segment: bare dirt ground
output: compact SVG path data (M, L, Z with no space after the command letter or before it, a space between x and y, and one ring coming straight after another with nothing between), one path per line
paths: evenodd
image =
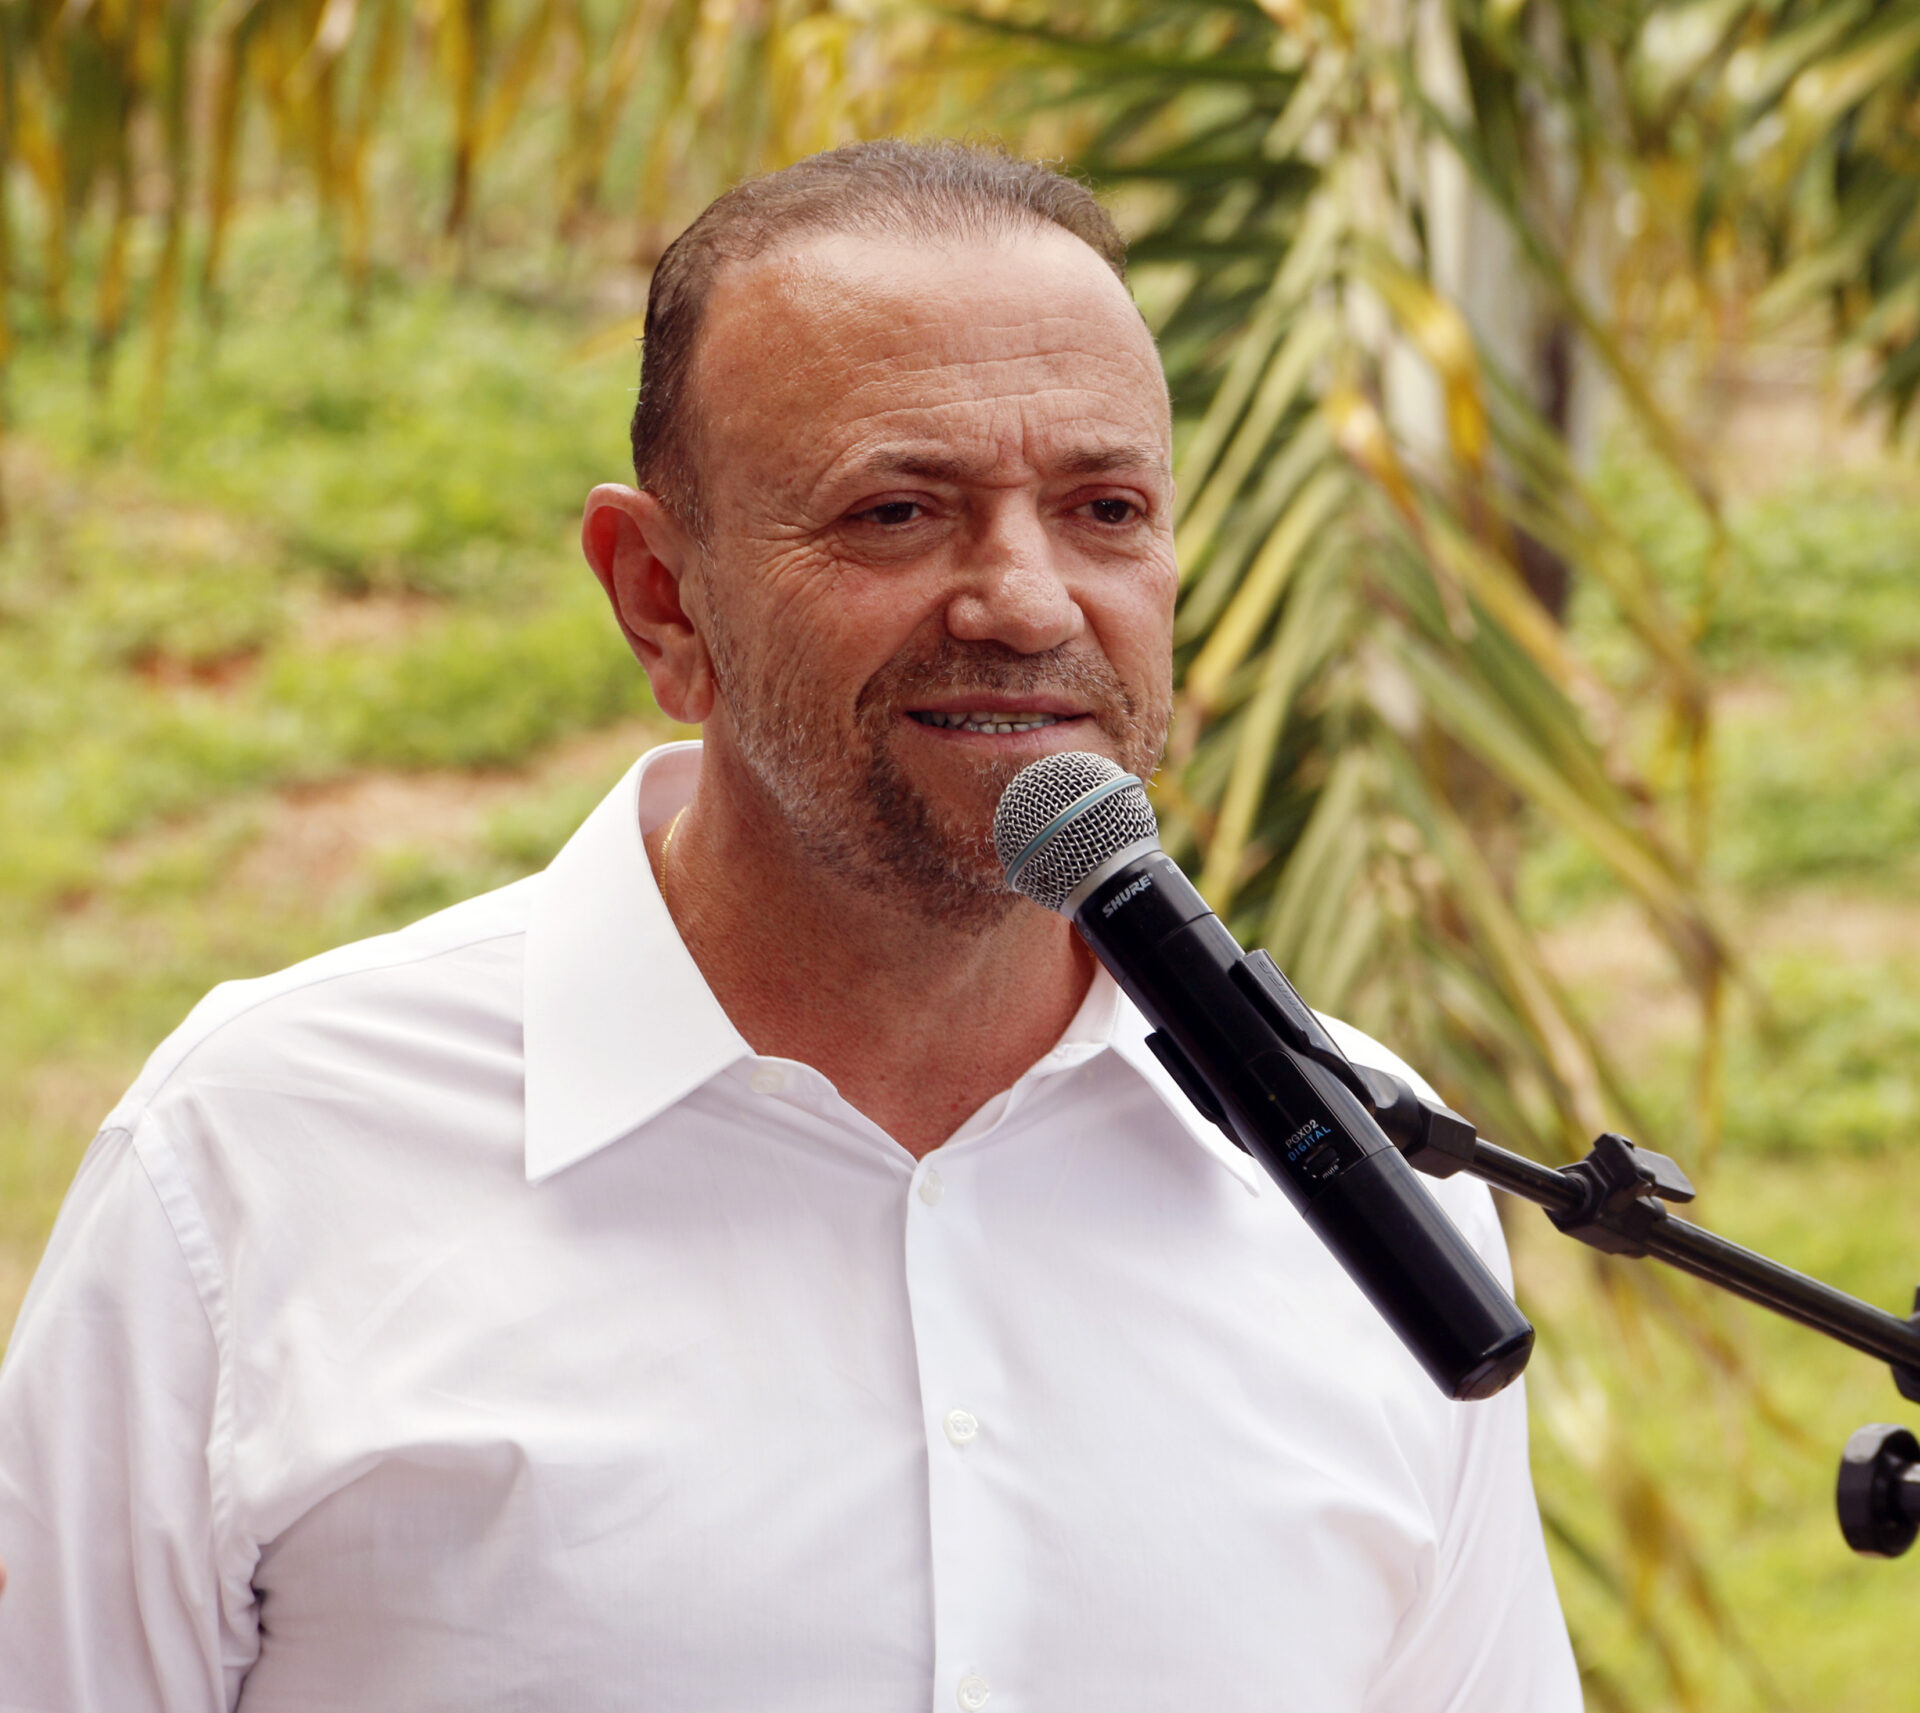
M565 783L613 782L629 762L664 736L659 721L629 721L563 742L526 769L507 772L366 773L324 786L279 794L265 811L259 832L233 871L234 886L268 901L296 892L320 905L331 901L382 855L400 849L460 850L472 846L488 819L511 804Z

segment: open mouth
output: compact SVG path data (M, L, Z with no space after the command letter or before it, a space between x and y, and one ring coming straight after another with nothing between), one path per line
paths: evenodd
M1064 718L1077 717L1022 710L952 711L910 710L910 717L920 724L936 728L988 734L1013 734L1031 731L1061 723Z

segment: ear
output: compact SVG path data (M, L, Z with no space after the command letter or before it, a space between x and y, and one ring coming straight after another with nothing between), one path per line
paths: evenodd
M688 576L698 564L699 549L683 524L651 493L614 483L595 487L587 498L582 524L582 551L606 592L629 645L647 673L658 705L672 719L683 724L700 724L709 716L714 700L714 679L707 645L690 615L685 599Z

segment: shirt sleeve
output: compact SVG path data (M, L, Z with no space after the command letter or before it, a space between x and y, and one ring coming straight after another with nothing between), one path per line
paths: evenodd
M232 1707L257 1644L246 1574L222 1579L217 1542L219 1523L230 1511L218 1312L204 1290L212 1249L183 1188L155 1178L151 1159L172 1160L159 1139L143 1149L125 1129L97 1137L70 1191L0 1367L0 1553L9 1577L0 1605L0 1713L207 1713Z
M1524 1383L1517 1381L1492 1399L1452 1405L1452 1471L1432 1577L1405 1619L1366 1703L1366 1713L1579 1713L1582 1690L1549 1564L1531 1478ZM1476 1182L1453 1178L1432 1187L1508 1290L1512 1289L1510 1265L1489 1194Z
M1403 1623L1366 1703L1366 1713L1577 1713L1584 1699L1548 1560L1530 1473L1525 1387L1518 1381L1490 1400L1452 1405L1450 1482L1443 1499L1439 1545L1431 1576ZM1510 1293L1514 1290L1510 1260L1490 1191L1481 1182L1463 1174L1425 1184ZM1439 1099L1425 1079L1380 1043L1337 1018L1321 1015L1324 1024L1350 1059L1400 1075L1424 1098Z

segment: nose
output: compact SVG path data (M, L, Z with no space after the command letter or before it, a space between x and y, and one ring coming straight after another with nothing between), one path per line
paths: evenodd
M1032 502L997 506L966 546L960 584L947 604L946 620L948 632L960 642L998 642L1022 654L1038 654L1075 640L1084 628L1084 616L1058 564L1058 549Z

